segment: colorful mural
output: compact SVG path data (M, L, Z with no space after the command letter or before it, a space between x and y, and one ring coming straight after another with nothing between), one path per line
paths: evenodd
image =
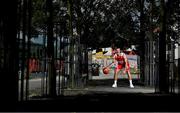
M104 74L103 71L103 67L105 67L112 63L113 61L113 52L114 52L112 48L108 47L110 48L102 48L102 51L100 51L96 53L96 52L94 49L92 56L92 62L93 64L97 64L99 65L98 67L98 77L97 76L97 75L92 75L96 77L97 78L103 78L101 79L109 78L113 78L114 74L114 70L115 66L114 65L110 67L110 69L109 74ZM139 62L139 56L134 53L136 52L132 51L124 51L124 52L126 55L128 59L130 65L130 69L132 76L133 79L140 79L140 75L139 68L140 68L139 64L138 60ZM120 78L128 78L126 74L123 73L123 71L121 71L119 77Z

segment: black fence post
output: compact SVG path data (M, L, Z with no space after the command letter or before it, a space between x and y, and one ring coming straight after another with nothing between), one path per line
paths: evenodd
M17 30L16 32L17 20L17 0L11 1L7 0L5 1L0 1L0 15L1 13L0 20L0 77L1 75L0 82L0 90L1 88L0 98L1 102L0 100L1 105L2 105L0 109L2 110L6 108L7 108L6 104L7 105L13 107L18 100L18 64L17 43L16 36ZM12 109L8 107L8 109L10 110Z

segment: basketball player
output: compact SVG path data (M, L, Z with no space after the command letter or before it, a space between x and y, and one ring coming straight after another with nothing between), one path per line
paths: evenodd
M129 84L130 88L134 88L134 86L132 82L132 77L130 71L130 66L126 56L123 52L121 52L120 48L117 48L115 53L113 57L114 58L114 62L113 62L116 66L115 65L114 76L114 84L111 86L115 88L117 87L117 83L118 75L121 69L122 70L124 67L125 69L123 73L125 74L126 72L128 74Z

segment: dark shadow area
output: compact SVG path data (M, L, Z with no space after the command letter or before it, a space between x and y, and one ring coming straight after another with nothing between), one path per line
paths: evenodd
M14 111L28 111L32 112L36 111L40 112L59 111L67 111L65 112L71 111L69 112L76 111L87 111L91 112L96 111L107 111L105 112L112 111L124 111L128 112L137 111L174 111L179 110L178 104L175 103L179 102L177 100L178 95L170 95L164 94L166 95L158 94L132 94L110 93L102 94L94 93L92 94L82 95L76 96L58 97L53 99L43 100L35 100L24 102L19 102L16 106L16 110ZM6 111L10 111L12 110L8 110Z

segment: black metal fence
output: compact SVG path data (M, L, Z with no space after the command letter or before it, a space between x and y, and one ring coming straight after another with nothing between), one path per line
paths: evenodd
M158 92L159 80L159 68L162 68L160 67L159 66L159 38L156 36L153 37L148 39L145 43L145 74L145 79L144 83L148 86L150 86L155 87L155 91ZM166 69L163 70L166 71L168 75L168 79L169 91L171 93L178 93L178 76L177 67L178 69L177 61L175 64L175 44L172 40L168 42L166 46Z
M56 95L63 95L64 89L71 88L82 88L85 84L84 80L88 78L83 76L83 74L87 76L88 72L83 68L88 65L86 60L87 55L86 46L80 43L80 37L74 34L72 38L65 33L67 28L65 24L67 19L59 18L55 21L51 19L52 23L53 37L49 37L48 33L50 28L48 28L48 24L43 24L44 28L39 30L35 35L32 27L33 18L32 17L32 11L36 9L32 9L32 0L19 0L17 9L18 13L18 25L17 32L18 54L19 54L17 67L18 65L19 81L18 85L19 93L19 100L21 101L30 99L30 97L39 96L48 96L50 92L50 88L53 88L51 78L54 76L56 84L55 82ZM46 8L41 10L45 15L48 15L49 11L46 2L44 6ZM53 52L48 52L50 47L49 40L51 40L52 48ZM63 4L59 1L56 6L61 8ZM74 54L72 55L70 50L70 46L74 46L73 50ZM52 57L49 57L49 53L53 53ZM59 9L59 12L64 13L63 10ZM49 71L53 71L53 75L51 72ZM73 69L70 67L73 66ZM58 16L61 17L61 15Z

